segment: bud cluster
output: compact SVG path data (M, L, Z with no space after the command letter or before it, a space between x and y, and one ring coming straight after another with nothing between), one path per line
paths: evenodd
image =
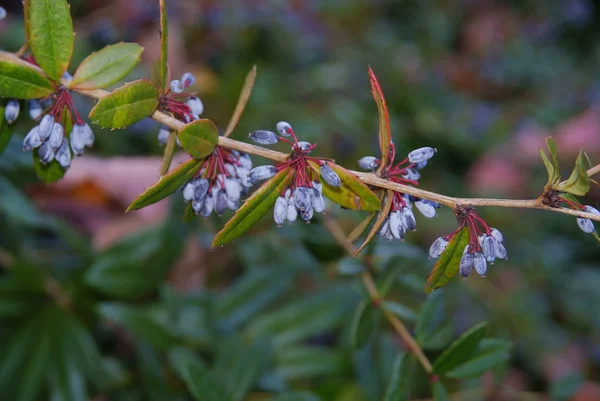
M555 190L551 190L550 192L544 195L544 203L552 207L560 207L561 204L565 204L569 207L574 210L600 215L600 211L589 205L583 205L573 199L567 199ZM578 226L584 233L588 234L597 235L593 221L590 219L578 217L576 220Z
M270 145L281 141L290 144L292 151L288 160L276 166L268 165L256 167L250 171L248 177L252 183L268 179L274 176L285 167L290 169L284 188L275 203L273 215L277 225L281 226L285 220L293 223L299 215L306 223L310 222L315 213L324 213L326 207L323 195L323 188L318 176L326 183L334 187L341 187L341 179L337 174L323 159L308 156L317 145L298 140L296 135L289 123L283 121L278 123L276 127L279 135L271 131L259 130L253 132L248 135L254 142L264 145ZM308 161L312 161L319 166L319 171L315 170Z
M191 206L195 214L199 214L206 218L214 211L219 217L228 208L234 211L238 209L241 196L245 194L251 185L248 179L248 173L252 167L252 162L248 154L241 154L237 151L216 147L213 153L205 159L194 178L185 184L183 188L183 197L186 202L191 202Z
M436 239L430 247L429 254L430 258L438 258L443 252L451 239L464 228L468 229L469 239L469 243L465 248L459 264L459 273L465 279L468 277L473 269L481 276L485 276L488 264L493 264L496 258L501 259L507 259L507 251L503 244L503 236L499 230L489 227L481 217L476 212L472 206L468 206L462 208L455 213L459 222L459 228L452 234Z
M159 109L164 112L183 122L187 123L199 119L204 110L203 102L193 93L188 93L183 91L196 83L193 73L183 73L182 78L170 81L170 89L160 98ZM158 134L158 140L161 145L166 144L169 134L169 129L163 126Z
M403 240L406 232L416 230L416 220L412 210L414 204L422 215L428 218L432 218L436 216L439 204L433 201L422 199L399 192L394 191L390 212L379 230L379 235L386 238L390 241L394 239ZM419 170L426 166L427 162L437 152L434 148L426 147L413 150L408 156L398 163L394 164L396 152L395 145L391 142L390 147L389 164L381 169L381 176L397 183L416 186L421 176ZM375 170L382 161L372 156L367 156L358 160L360 167L367 170Z

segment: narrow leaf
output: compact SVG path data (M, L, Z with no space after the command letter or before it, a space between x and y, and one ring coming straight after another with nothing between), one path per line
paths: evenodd
M354 315L351 327L351 339L353 347L357 349L363 348L369 341L374 331L375 325L375 313L376 309L370 300L363 300L358 306Z
M195 159L202 159L213 153L218 141L218 130L216 126L211 120L205 119L199 119L186 124L177 134L182 147L185 150Z
M410 371L409 354L399 354L396 358L394 362L389 383L388 384L383 401L408 401L409 382L411 378L410 375Z
M469 231L465 226L450 240L446 248L435 265L429 277L425 286L425 292L428 293L437 289L443 286L458 272L460 260L463 254L464 249L469 241Z
M583 148L581 149L575 163L575 167L570 176L565 182L560 183L556 188L560 190L578 196L584 196L590 190L590 180L586 170Z
M246 105L251 95L252 90L254 85L257 73L257 67L255 64L247 75L238 100L236 107L229 123L227 127L223 136L228 137L232 133L240 119Z
M184 381L188 390L194 399L198 401L229 401L230 399L225 393L218 383L216 379L208 370L204 364L187 349L176 348L169 352L169 360L178 376Z
M27 0L28 7L27 14L29 18L29 43L33 54L38 64L47 75L56 82L59 82L63 74L67 70L73 51L74 37L73 26L69 6L66 0Z
M117 129L124 128L135 123L152 114L155 110L158 104L158 93L156 87L149 81L144 79L128 83L112 92L104 98L100 99L91 111L89 116L92 122L104 128Z
M54 92L52 84L44 75L43 71L39 68L22 60L10 53L0 51L0 97L19 99L29 99L42 98L51 94Z
M379 171L385 167L389 161L391 141L392 143L390 127L389 115L386 102L382 91L378 81L370 66L368 71L371 87L373 97L377 105L379 117L379 133L378 133L381 155L381 163L378 170Z
M350 172L337 164L331 162L327 162L328 166L334 170L341 179L342 185L338 187L334 187L325 182L319 174L319 178L323 186L323 194L334 202L348 209L367 211L379 211L381 207L381 203L376 194L371 191L360 179ZM313 161L309 161L310 166L318 173L320 168L317 163Z
M379 231L380 228L387 218L391 209L393 202L393 191L389 190L385 190L386 197L386 201L383 208L379 213L376 220L367 237L352 257L356 257L370 242L373 238Z
M134 43L119 43L105 47L99 51L91 54L82 61L75 73L68 87L80 89L92 89L103 88L112 84L124 77L138 64L144 48Z
M482 339L474 353L469 360L462 364L445 373L446 376L454 378L462 379L480 377L483 373L492 369L506 362L510 359L510 352L512 348L512 342L500 339Z
M163 94L169 86L168 54L168 20L166 4L166 0L159 0L160 14L160 47L159 72L159 88Z
M273 177L267 181L249 197L222 229L215 237L212 244L212 247L223 245L236 239L248 230L262 218L274 205L277 198L281 193L288 179L289 166L280 171Z
M544 164L547 171L548 177L548 184L553 184L560 178L557 171L550 160L548 158L546 154L543 149L539 148L539 152Z
M398 317L402 320L407 321L416 321L417 317L416 313L408 307L397 302L393 301L387 300L383 302L383 308L392 313Z
M373 219L377 213L378 212L372 212L355 227L350 233L347 238L348 242L353 242L359 238L370 224Z
M165 198L177 190L193 177L200 168L202 160L191 159L191 160L181 164L176 168L172 170L167 174L160 177L159 180L140 195L129 205L126 211L137 210L143 208L159 201Z
M453 369L471 358L483 337L487 328L487 323L483 322L474 326L462 335L436 359L433 365L433 373L442 374Z
M557 172L559 171L559 167L558 160L556 143L552 137L547 137L545 140L547 146L549 151L552 163L552 164Z
M452 320L448 318L448 314L445 307L445 299L443 291L439 290L430 295L422 306L418 316L416 327L416 341L425 349L440 349L446 346L451 339L453 334L452 324Z
M433 384L432 389L433 396L435 401L449 401L449 397L447 391L441 382L438 381Z

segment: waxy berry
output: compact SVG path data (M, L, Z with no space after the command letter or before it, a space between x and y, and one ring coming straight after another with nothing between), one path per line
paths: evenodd
M15 122L19 115L20 109L20 103L16 100L9 100L6 105L5 108L5 119L8 124L11 124Z
M418 163L425 162L432 158L437 151L438 150L430 147L424 147L411 151L408 155L409 162L414 164Z

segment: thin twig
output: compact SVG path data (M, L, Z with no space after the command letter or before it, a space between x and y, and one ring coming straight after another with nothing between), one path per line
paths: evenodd
M432 369L432 365L403 322L399 320L397 316L388 311L384 308L381 308L385 317L405 343L411 352L416 356L427 373L431 375ZM329 215L325 215L324 220L324 225L330 232L334 238L344 249L350 256L354 255L358 249L352 243L348 241L343 231L336 221ZM373 277L368 268L361 275L361 279L366 289L373 305L381 306L382 298L375 284ZM367 259L364 264L370 263Z
M554 208L543 205L539 199L523 200L480 198L460 198L448 196L393 182L379 177L372 173L349 171L354 174L364 183L375 187L384 188L437 202L453 209L459 205L467 205L487 207L498 207L532 209L544 210L600 221L600 216L590 213L564 208ZM222 147L266 158L278 162L284 162L288 160L289 155L284 153L272 150L220 136L217 144ZM156 110L150 117L175 131L181 130L186 124L166 114ZM111 93L100 89L94 90L76 90L83 95L95 99L100 99ZM600 172L600 164L586 171L591 176Z

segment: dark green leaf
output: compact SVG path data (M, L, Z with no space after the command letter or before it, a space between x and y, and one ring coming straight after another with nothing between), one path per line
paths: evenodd
M402 320L407 321L416 321L417 317L416 313L411 309L397 302L389 300L383 301L383 308L391 312Z
M166 0L159 0L160 14L160 47L159 72L159 86L161 90L161 94L165 92L169 86L168 52L168 17L167 13Z
M44 75L41 69L20 59L13 54L0 51L0 97L20 99L32 99L45 97L53 93L54 89L50 81Z
M363 348L369 341L375 329L375 313L377 308L373 307L371 300L363 300L358 306L355 312L351 327L351 339L353 347L359 349Z
M296 392L292 392L279 394L269 399L271 401L320 401L321 399L317 396L307 391L298 391Z
M390 147L392 142L388 109L384 96L378 81L371 67L369 67L369 77L371 85L371 89L373 97L377 105L379 117L379 135L378 133L381 155L381 162L378 171L385 167L388 163L390 155Z
M216 126L211 120L205 119L199 119L186 124L177 134L182 148L188 152L194 159L202 159L210 155L214 150L218 141L218 130Z
M295 380L308 378L312 377L319 378L336 375L344 365L344 361L341 354L337 351L326 348L302 346L295 346L287 347L279 351L275 358L276 373L286 380Z
M159 358L158 353L154 351L152 347L145 343L137 344L136 350L140 360L140 378L148 401L172 401L174 397L170 388L166 372L162 362Z
M53 81L59 82L63 74L67 69L73 52L74 38L73 26L69 6L66 0L28 0L29 36L29 44L37 63Z
M399 354L395 359L390 378L383 401L408 401L409 383L411 379L410 374L409 354Z
M256 79L257 69L256 65L254 65L248 74L246 78L235 109L230 121L224 133L223 137L228 137L232 133L240 119L246 105L250 97L255 80Z
M570 400L577 392L585 382L585 378L581 372L576 371L567 374L554 381L551 383L549 392L552 401L563 401Z
M88 90L106 87L118 81L129 73L137 64L143 51L142 47L134 43L119 43L107 46L97 52L94 52L84 59L78 67L68 87L72 88Z
M452 337L452 321L446 312L444 294L439 290L429 295L426 301L422 306L418 318L416 326L416 340L424 349L439 349L445 347Z
M483 339L479 344L473 355L468 361L447 372L446 376L458 379L479 377L485 372L490 370L506 362L510 359L510 352L512 347L512 343L508 341L499 339Z
M117 89L101 99L98 102L92 109L89 116L93 123L105 128L116 129L125 128L151 115L155 110L158 105L158 93L156 87L149 81L143 79L128 83Z
M281 193L289 178L289 166L280 171L273 177L261 185L244 203L236 212L232 218L228 221L220 232L215 237L212 244L212 247L220 246L232 241L240 236L248 230L262 218L274 205L277 198Z
M487 328L487 323L483 322L476 325L462 335L436 359L433 365L433 372L439 374L445 373L451 370L469 360L473 355L480 342L484 336Z
M188 390L195 400L200 401L226 401L230 400L223 388L219 385L217 380L208 370L204 364L187 349L178 348L169 352L169 360L171 365L174 369L179 377L184 381Z
M432 391L435 401L449 401L449 400L448 394L445 388L441 382L438 381L434 383L432 387Z
M38 149L35 149L32 154L33 158L33 162L36 173L39 178L47 184L51 184L59 180L63 177L66 172L66 170L60 165L58 161L54 160L47 164L46 165L42 164L39 158Z
M200 168L203 160L192 159L181 164L176 168L172 170L167 174L160 177L159 180L140 195L128 206L126 212L140 209L155 203L165 198L183 186L188 181L193 178Z
M458 272L460 260L462 257L465 247L469 242L469 231L467 227L463 227L449 242L444 251L439 258L427 280L425 287L425 292L429 293L443 286Z
M586 169L583 149L581 149L575 163L575 167L570 176L565 182L559 183L556 189L578 196L584 196L590 190L590 180Z
M7 178L0 176L0 206L0 213L6 216L7 220L11 220L18 224L27 226L38 227L42 225L44 220L42 215L38 211L29 198L22 192L11 184L11 183Z

